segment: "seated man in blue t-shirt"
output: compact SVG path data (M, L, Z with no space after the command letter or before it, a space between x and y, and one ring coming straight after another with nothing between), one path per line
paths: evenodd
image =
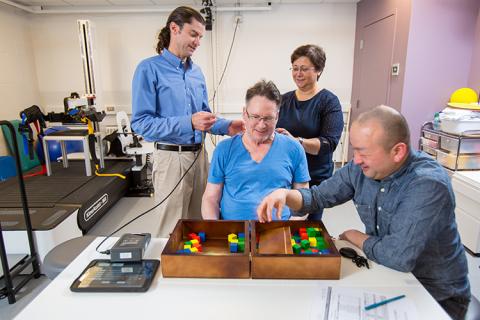
M273 82L262 80L249 89L246 94L246 106L243 111L246 129L245 133L222 141L216 147L213 156L207 184L202 203L202 215L204 219L248 220L257 219L256 208L264 197L274 190L280 188L306 188L310 179L305 153L299 142L287 136L275 133L275 129L278 117L281 95ZM284 208L282 216L283 221L289 219L290 215L289 208Z

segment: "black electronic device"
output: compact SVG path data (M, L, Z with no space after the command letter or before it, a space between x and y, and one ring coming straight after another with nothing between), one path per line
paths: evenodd
M151 239L151 233L133 234L128 233L121 236L120 238L113 246L110 250L111 257L111 261L115 262L136 261L141 261L148 245Z
M370 268L367 259L357 254L357 252L352 248L346 247L339 249L339 253L344 257L352 260L359 268L365 266L366 266L368 270Z
M151 260L147 259L136 262L113 262L109 260L92 260L89 264L77 279L70 286L71 291L78 292L144 292L148 290L158 269L160 262L159 260Z

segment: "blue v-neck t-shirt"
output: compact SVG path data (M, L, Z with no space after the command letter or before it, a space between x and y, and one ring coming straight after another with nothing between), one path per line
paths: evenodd
M223 183L222 197L220 203L221 219L230 220L257 220L256 209L264 197L278 188L292 189L293 183L302 183L310 180L305 152L297 141L284 135L275 134L273 142L265 157L258 163L252 159L242 141L242 135L238 135L220 142L215 149L213 155L209 173L208 182L215 184ZM282 219L287 220L290 216L290 209L286 206L282 213Z

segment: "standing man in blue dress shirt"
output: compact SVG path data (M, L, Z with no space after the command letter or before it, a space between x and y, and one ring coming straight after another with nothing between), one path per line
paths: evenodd
M243 131L243 120L230 121L216 117L211 113L208 103L207 89L204 76L199 67L193 63L191 56L198 47L205 32L205 20L199 12L189 7L181 6L172 11L158 37L157 55L142 61L138 66L135 72L132 85L132 129L142 135L146 140L155 142L153 177L156 199L161 200L168 195L195 160L194 164L175 190L159 208L160 221L157 237L168 237L179 218L201 218L201 199L204 191L208 169L208 160L205 151L201 149L205 132L233 135Z
M424 153L413 151L410 146L410 134L405 118L394 109L384 106L380 106L360 115L351 125L350 140L354 153L354 159L321 184L310 189L291 190L279 189L267 196L256 210L260 221L270 221L272 214L272 208L278 208L277 214L281 214L281 209L286 205L295 211L300 210L304 212L337 205L353 199L358 213L365 226L365 231L347 230L340 235L340 239L346 240L363 250L368 258L378 263L399 271L412 272L423 285L453 319L463 319L466 313L470 298L467 261L457 228L454 211L455 201L450 179L446 171L433 159Z

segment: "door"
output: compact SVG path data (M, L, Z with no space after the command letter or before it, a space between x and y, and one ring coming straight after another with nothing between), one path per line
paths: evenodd
M392 14L365 26L361 29L360 43L356 44L359 46L358 73L353 80L358 82L352 85L358 88L356 100L353 100L351 115L351 121L355 120L359 114L375 107L381 104L387 104L389 98L390 78L390 73L392 60L395 26L395 15ZM350 147L348 159L351 159L353 154Z

